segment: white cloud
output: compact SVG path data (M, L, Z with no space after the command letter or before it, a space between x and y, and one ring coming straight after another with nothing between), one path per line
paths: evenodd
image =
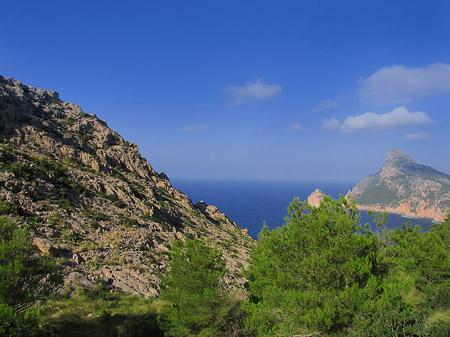
M433 122L424 112L409 112L406 107L401 106L388 113L379 114L368 112L358 116L348 116L344 121L340 127L341 131L346 133L361 132L375 132L402 126L427 124Z
M427 140L431 138L432 134L428 132L418 132L416 133L409 133L405 135L402 139L402 140L407 141L423 140Z
M301 131L303 127L302 126L300 123L295 123L291 125L291 130L296 132Z
M377 132L398 127L416 125L428 124L432 122L431 118L423 112L409 112L407 108L403 106L401 106L388 113L380 114L369 112L356 116L349 116L341 123L335 118L322 120L321 127L326 130L331 130L339 128L340 131L345 133L368 132Z
M335 118L330 118L332 119L323 119L321 123L321 128L325 130L332 130L336 129L340 126L340 122Z
M370 103L383 104L403 104L412 100L412 98L429 96L446 92L450 92L450 64L440 63L435 63L425 67L411 68L400 65L396 65L379 69L369 77L361 81L360 95L363 100Z
M227 103L228 106L234 106L241 105L247 103L251 101L260 101L268 99L274 97L278 95L282 92L282 86L278 84L271 85L267 84L261 79L253 79L255 80L248 81L245 86L231 86L227 88L222 89L225 93L229 95L230 99Z
M193 125L189 126L185 126L183 129L184 131L191 132L195 132L204 130L209 128L209 126L207 125Z
M321 101L321 103L314 109L312 110L315 112L320 112L324 111L328 109L337 107L340 105L337 101L333 101L329 99L325 99Z

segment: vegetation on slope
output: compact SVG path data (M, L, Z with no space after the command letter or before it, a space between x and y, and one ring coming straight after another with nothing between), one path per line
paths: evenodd
M384 229L382 234L375 234L360 224L354 203L346 199L334 200L326 196L318 208L296 200L290 205L286 225L271 231L264 228L251 255L246 297L238 296L231 282L225 283L225 265L220 252L205 242L187 240L185 244L173 246L170 255L168 275L163 278L162 299L151 299L122 293L100 281L94 289L77 288L41 301L22 312L20 317L32 317L26 313L34 313L35 329L28 328L27 335L71 336L77 330L77 335L102 336L142 336L146 335L191 336L287 336L295 335L336 336L448 336L450 329L450 217L427 232L408 224L393 230ZM3 328L22 321L3 314ZM374 220L383 228L386 219L381 216ZM21 331L12 329L8 335L21 337ZM5 274L0 274L2 288L8 278ZM1 301L2 308L10 303L3 297ZM2 271L8 265L2 260Z
M155 298L123 293L100 281L93 289L78 287L74 292L68 292L63 295L57 295L46 301L40 302L40 310L41 318L35 335L74 337L109 337L113 336L130 337L164 336L164 331L158 327L157 318L164 304L162 300Z
M373 203L383 205L397 204L398 200L397 195L385 184L379 184L364 191L358 198L358 203L365 204L371 204Z
M243 325L243 312L240 306L241 302L238 296L237 290L223 282L226 274L226 267L221 253L217 250L204 244L197 240L187 240L184 245L178 245L173 247L169 264L169 273L163 278L162 287L162 298L166 300L168 304L163 308L163 314L160 318L161 325L165 328L167 336L231 336L246 335Z
M30 239L29 231L26 225L20 226L4 217L0 217L0 335L27 335L27 331L35 324L38 318L38 312L32 307L38 299L42 298L53 292L61 282L60 276L56 270L55 264L49 258L38 255Z

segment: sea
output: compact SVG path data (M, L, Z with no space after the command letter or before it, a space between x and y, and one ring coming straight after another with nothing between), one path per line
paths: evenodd
M206 204L216 206L240 227L248 230L251 237L256 238L263 227L264 223L271 229L284 225L288 205L297 197L303 202L315 189L320 188L324 193L334 198L338 198L340 194L345 195L357 182L311 182L289 181L260 181L226 180L175 179L171 179L172 185L183 192L195 203L203 200ZM408 218L395 214L388 214L386 228L398 227L409 221L414 225L418 225L427 232L432 224L432 220ZM375 232L380 229L373 228L372 219L365 211L360 211L362 224L368 223Z

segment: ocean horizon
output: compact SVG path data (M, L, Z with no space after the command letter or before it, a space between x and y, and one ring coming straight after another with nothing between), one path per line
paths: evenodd
M324 193L334 198L339 198L340 194L345 195L357 182L277 181L239 180L223 180L179 179L175 178L170 180L173 186L184 193L195 203L203 200L206 204L215 206L224 213L240 227L248 230L252 237L256 239L265 222L270 230L284 225L288 206L296 197L303 201L317 188L321 189ZM431 220L426 219L406 218L397 214L387 213L387 228L398 227L409 221L416 225L420 225L423 230L427 231L432 224ZM360 211L362 224L368 223L372 225L372 218L364 211Z

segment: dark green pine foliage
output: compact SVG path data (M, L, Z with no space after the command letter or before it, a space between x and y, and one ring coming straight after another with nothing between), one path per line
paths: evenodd
M52 292L60 284L61 280L60 274L56 273L54 263L45 257L38 255L30 239L30 234L28 229L25 224L21 227L4 217L0 217L0 335L11 336L30 336L35 332L36 318L36 311L30 308L37 300L42 298Z
M162 287L161 298L167 300L168 304L164 309L160 319L163 328L167 331L165 335L174 336L229 336L238 322L239 306L237 302L232 299L231 293L226 290L223 285L223 278L226 272L226 266L221 254L218 250L207 246L197 240L186 240L184 245L174 245L170 254L169 271L162 281Z
M318 208L296 199L289 205L286 225L271 231L265 226L260 234L258 244L251 254L251 267L248 274L248 290L250 299L246 306L249 316L246 323L261 336L285 336L301 334L320 333L331 334L340 333L351 327L355 314L372 303L372 299L379 290L380 276L384 271L377 258L377 253L379 242L371 231L363 230L359 222L359 216L354 203L341 196L338 201L325 196Z
M425 323L423 329L428 335L437 336L450 336L450 224L449 217L445 222L433 225L430 231L424 233L418 226L414 227L410 224L405 224L400 228L395 229L390 235L388 245L380 252L389 266L389 276L385 281L386 287L390 287L395 293L401 294L420 319Z

